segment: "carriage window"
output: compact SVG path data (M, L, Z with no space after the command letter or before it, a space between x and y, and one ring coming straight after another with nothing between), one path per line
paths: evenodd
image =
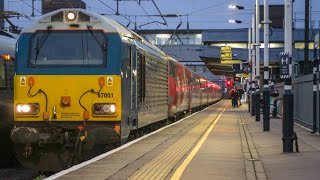
M139 69L138 76L139 80L138 85L139 83L138 87L140 87L139 94L139 102L145 102L145 96L146 98L145 89L145 84L146 86L145 79L146 78L145 75L146 71L145 62L145 56L139 53L138 56L138 58Z
M13 89L13 80L15 72L15 61L11 60L9 61L5 61L0 58L0 89Z
M30 62L32 65L47 66L60 65L64 66L73 65L104 65L107 63L103 60L106 55L106 47L107 49L105 34L101 31L62 31L53 31L49 30L47 31L36 32L34 36L31 38L30 49Z
M6 88L6 83L7 85L6 80L6 74L5 65L6 65L4 61L4 59L3 61L0 57L0 89Z
M175 66L173 62L171 61L169 61L169 67L170 65L169 69L170 67L169 75L174 77L175 75Z

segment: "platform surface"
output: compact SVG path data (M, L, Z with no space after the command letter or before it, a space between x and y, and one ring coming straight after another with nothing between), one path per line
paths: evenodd
M250 115L246 104L244 104L238 108L232 108L229 100L223 100L168 127L153 133L142 139L131 142L120 148L84 163L63 171L48 178L49 179L62 179L66 180L81 179L95 180L110 179L191 179L213 179L232 180L237 179L241 180L262 179L272 179L276 180L289 179L320 179L318 174L320 162L320 136L316 134L311 134L309 130L296 124L294 128L297 133L300 153L282 153L282 118L270 119L270 131L263 133L263 119L261 115L261 122L256 122L254 117Z

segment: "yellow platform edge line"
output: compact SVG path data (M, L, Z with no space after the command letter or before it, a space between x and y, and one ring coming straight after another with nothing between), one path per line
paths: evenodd
M211 125L204 135L201 139L196 146L188 156L179 167L175 172L173 176L172 175L171 180L179 180L183 173L186 168L192 160L208 137L212 130L219 120L226 109L228 107L229 103L226 106Z

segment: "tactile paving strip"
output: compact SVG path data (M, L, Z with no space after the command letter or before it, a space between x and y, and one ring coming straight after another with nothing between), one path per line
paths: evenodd
M212 114L205 118L202 122L187 133L180 139L166 150L160 154L151 161L146 164L142 167L134 174L129 178L130 180L143 179L164 179L170 172L173 168L186 154L193 146L203 134L206 130L214 121L217 114ZM222 108L219 108L218 112L222 111Z

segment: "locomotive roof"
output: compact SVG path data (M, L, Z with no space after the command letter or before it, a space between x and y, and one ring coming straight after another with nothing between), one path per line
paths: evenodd
M22 31L22 33L33 33L38 30L46 30L48 26L49 22L53 27L53 29L70 29L70 23L53 22L52 23L51 18L56 15L63 12L80 12L89 16L90 18L90 22L77 22L74 24L81 24L85 23L86 25L90 23L90 25L92 24L97 28L101 29L106 33L116 33L123 37L134 39L141 42L145 44L150 48L151 48L158 53L164 56L165 56L165 53L161 50L140 36L129 29L125 27L113 19L93 12L82 9L59 9L41 16L40 18L35 21L29 26L25 27ZM78 28L81 29L86 28L86 26L85 26Z
M117 33L121 37L123 42L135 44L140 48L148 51L159 56L167 57L166 59L173 61L180 64L186 68L186 67L174 58L167 55L161 50L157 47L134 32L124 26L113 19L93 12L82 9L77 9L73 8L73 9L67 8L69 9L59 9L41 16L35 21L31 25L24 28L21 33L33 33L39 30L47 30L48 26L52 25L53 29L63 30L70 29L72 24L77 24L79 25L77 29L82 30L80 29L87 30L87 25L91 26L95 29L100 29L107 33ZM80 12L90 17L90 21L83 21L67 22L64 20L56 21L52 21L52 17L62 13L67 13L72 12L80 13ZM198 74L191 70L194 74Z

